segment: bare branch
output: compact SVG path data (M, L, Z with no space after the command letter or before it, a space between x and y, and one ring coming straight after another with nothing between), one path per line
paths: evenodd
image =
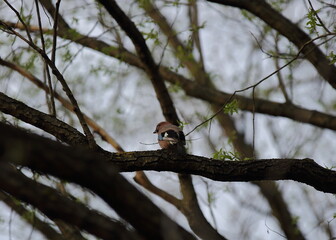
M143 171L137 171L135 176L134 179L136 182L149 191L155 194L174 206L179 210L181 211L182 205L182 201L177 198L170 194L169 194L161 189L152 184Z
M121 239L126 240L131 239L136 240L141 238L137 234L129 231L119 223L114 221L101 213L88 209L85 205L62 196L55 190L42 184L36 182L25 176L19 172L11 165L3 161L0 164L0 188L14 196L18 199L22 200L36 207L37 208L51 219L61 219L68 223L79 227L98 237L105 239ZM7 159L2 156L2 160Z
M32 42L33 42L33 41L30 34L29 29L27 25L22 18L19 12L6 0L3 1L7 4L7 5L15 14L19 20L22 25L23 25L27 35L29 41Z
M56 54L57 38L58 21L59 11L59 9L61 1L62 0L58 0L56 3L56 6L54 16L53 34L53 41L52 50L52 54L51 61L55 63L56 58Z
M106 1L108 0L98 0L106 9L117 22L120 26L127 34L132 41L136 49L136 51L142 63L143 63L145 72L147 73L151 81L155 91L163 113L167 121L171 122L178 125L178 117L173 103L167 89L161 76L160 75L157 64L155 63L144 39L142 35L135 25L125 14L119 7L114 0Z
M49 109L51 108L51 114L56 117L56 110L54 98L53 89L51 81L50 71L48 66L46 62L44 60L45 65L45 69L46 73L48 86L50 95L50 101L51 105ZM40 31L40 36L42 45L42 49L45 53L46 52L44 36L43 35L42 25L40 13L38 0L35 0L35 2L37 13L39 27ZM56 62L54 61L53 61L54 63Z

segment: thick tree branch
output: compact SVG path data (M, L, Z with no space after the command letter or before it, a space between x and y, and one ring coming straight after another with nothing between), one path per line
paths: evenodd
M318 127L331 129L332 130L336 130L336 116L324 113L319 111L306 109L298 106L289 102L285 103L280 103L262 99L258 98L253 99L243 96L236 94L232 98L232 94L227 93L205 86L199 85L192 81L185 78L180 78L179 80L175 79L170 79L175 83L180 83L180 85L185 91L187 95L204 100L210 103L214 103L219 105L218 107L222 106L225 104L227 104L229 99L236 99L238 102L238 107L242 110L264 114L275 116L284 117L294 120L294 121L311 124Z
M92 234L103 239L121 239L125 240L132 239L139 239L141 238L134 233L129 231L119 223L95 211L89 209L84 205L63 196L51 188L34 181L20 173L11 165L5 162L6 158L2 156L0 164L0 188L15 197L32 205L37 208L51 219L60 219L68 223L87 231Z
M34 170L72 182L77 183L93 191L104 200L123 218L127 221L142 235L147 239L166 239L167 235L169 239L195 239L191 234L187 232L170 219L156 206L146 197L120 175L116 171L116 166L107 162L105 154L109 154L101 150L94 153L82 148L67 147L55 142L32 134L28 134L23 131L1 123L0 128L2 135L0 139L0 161L9 161L19 165L26 166Z
M87 140L84 135L79 132L74 128L55 118L47 114L43 113L28 106L21 102L11 98L0 92L0 110L4 113L9 114L23 121L41 129L49 133L54 136L58 139L69 144L76 146L80 145L87 146L88 144Z
M55 142L47 140L45 138L30 134L1 123L0 128L3 137L0 140L0 151L2 158L11 151L22 150L25 154L17 159L12 159L18 164L24 165L40 171L52 172L60 177L67 177L74 170L73 174L78 174L76 182L80 176L88 181L93 177L100 177L93 173L86 176L86 167L90 167L104 173L108 170L117 169L122 172L128 172L142 170L169 171L180 173L199 175L218 181L240 181L244 182L249 181L272 180L292 180L308 184L320 191L331 193L336 193L336 171L324 168L317 164L311 159L268 159L241 161L233 161L217 160L193 155L179 156L163 150L153 151L146 151L119 153L109 153L102 150L93 154L86 154L86 151L80 150L63 146ZM37 154L40 154L41 158L36 158ZM82 173L76 173L81 170L85 172ZM78 165L78 169L72 169ZM91 167L90 163L96 166ZM114 190L108 187L107 190ZM83 183L88 184L83 179ZM94 188L100 186L90 186ZM55 171L52 170L54 165Z
M308 184L320 191L331 193L336 193L336 172L322 167L311 159L268 159L241 161L228 161L211 159L203 157L190 155L183 157L172 155L164 151L148 151L144 152L136 152L124 154L111 154L110 161L117 166L120 171L154 170L157 171L171 171L179 173L184 173L203 176L218 181L249 181L272 180L292 180Z
M179 176L181 192L183 196L183 200L181 202L183 206L181 210L188 220L189 224L191 228L201 239L218 240L225 240L226 238L218 233L216 229L212 227L203 214L202 210L201 210L197 199L197 195L194 186L192 182L192 176L189 174L185 174L183 171L182 174L177 175Z
M16 202L18 201L8 194L2 191L0 191L0 200L2 201L19 215L27 222L40 231L47 239L54 240L64 240L66 239L63 235L59 233L47 223L43 221L37 216L32 213L32 210L28 210L23 204Z
M74 146L87 145L87 141L85 137L75 129L61 121L51 116L38 111L16 100L10 98L0 92L0 111L8 114L42 129L47 132L53 135L60 140ZM175 206L176 208L180 209L181 207L180 200L153 185L148 179L144 173L138 172L136 175L135 180L142 185L148 190L158 195ZM90 118L89 118L84 115L89 125L94 129L102 136L104 140L108 142L115 147L118 152L124 152L120 145L102 128ZM66 103L65 107L72 105L56 93L55 95L63 104ZM44 86L43 88L48 92L48 88L41 82L37 79L35 79L39 85Z

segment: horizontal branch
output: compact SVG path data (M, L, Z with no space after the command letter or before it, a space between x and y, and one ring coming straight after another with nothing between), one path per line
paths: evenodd
M102 184L101 181L103 175L112 168L124 172L145 170L168 171L179 173L198 175L219 181L245 182L249 181L272 180L292 180L307 184L320 191L331 193L336 193L336 172L322 167L310 159L270 159L239 161L230 161L218 160L192 155L179 156L162 150L156 151L149 151L118 153L111 153L101 150L91 154L81 149L69 148L43 138L14 129L4 124L0 124L0 131L3 135L0 139L0 159L9 151L17 151L19 145L24 157L17 159L12 159L18 164L29 167L35 170L55 175L59 177L65 177L69 180L81 181L85 184L90 183L90 188L95 188ZM94 169L100 176L95 176L90 169ZM109 192L113 190L110 187Z
M42 212L51 219L58 219L84 230L94 235L103 239L122 239L126 240L131 239L141 239L136 233L128 230L120 223L115 221L104 215L88 208L83 204L61 195L54 189L32 180L18 171L11 165L1 160L0 165L0 188L16 198L24 201L39 209Z
M124 172L141 170L170 171L180 173L184 173L203 176L217 181L236 182L241 182L267 180L292 180L307 184L323 192L336 193L336 172L322 167L311 159L266 159L238 161L231 161L219 160L193 155L180 156L164 151L161 150L157 151L130 152L126 153L116 153L109 156L111 163L118 167L119 171Z

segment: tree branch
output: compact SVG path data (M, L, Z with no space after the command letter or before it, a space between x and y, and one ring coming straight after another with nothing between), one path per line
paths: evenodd
M54 240L65 240L65 238L47 223L41 220L38 216L34 215L33 214L31 210L26 209L26 207L24 206L11 196L8 194L2 191L0 191L0 200L2 201L19 215L27 222L40 231L47 239Z
M61 121L56 118L29 107L23 103L11 98L0 92L0 110L4 113L9 114L23 121L41 129L49 133L54 136L58 139L66 143L76 146L87 146L88 144L87 140L84 135L79 132L74 128Z
M336 171L324 168L319 165L311 159L268 159L237 161L231 161L219 160L193 155L179 156L165 150L151 151L144 151L120 153L111 153L101 150L93 154L89 154L81 149L69 148L50 140L31 134L22 131L1 123L0 128L3 137L0 140L0 155L2 159L8 152L20 149L25 152L22 158L12 160L19 164L24 165L39 171L45 171L51 174L56 174L60 177L65 177L69 178L68 174L78 174L76 182L80 176L88 181L93 177L99 177L97 172L113 171L110 169L117 169L122 172L128 172L142 170L169 171L179 173L199 175L205 177L218 181L229 181L240 182L270 180L292 180L307 184L321 191L329 193L336 193ZM85 172L91 170L86 167L96 169L97 174L93 174L84 175ZM99 186L89 186L93 188L102 188ZM42 157L36 159L37 153ZM78 165L78 169L72 169ZM107 186L107 190L113 190ZM94 167L89 164L96 165ZM84 171L82 174L80 170Z
M156 195L160 197L164 200L171 204L179 210L182 211L182 202L181 200L166 192L152 184L146 175L143 171L137 171L135 176L134 179L137 183L149 191Z
M22 200L32 205L37 208L51 219L61 219L68 223L79 227L98 237L105 239L121 239L126 240L130 239L137 240L141 238L133 232L128 231L125 227L109 218L93 210L88 209L86 206L61 195L53 189L42 184L36 182L25 176L19 172L11 165L5 162L6 159L2 155L0 165L0 188L6 192L14 196L18 199Z
M166 216L163 212L146 197L120 175L116 171L116 166L108 163L105 155L109 153L102 150L94 152L90 151L86 148L80 148L68 147L53 141L32 134L28 134L23 131L1 123L0 128L2 135L0 139L0 161L8 161L23 166L27 166L33 170L57 177L80 185L89 189L94 192L104 200L123 218L127 221L142 235L147 239L159 240L162 239L176 239L195 239L193 236Z
M151 81L155 91L163 113L167 121L171 122L178 125L178 117L172 100L165 85L163 80L160 75L158 67L153 58L142 35L135 25L126 15L119 7L114 0L106 1L108 0L99 0L99 1L116 21L119 25L126 33L131 40L135 47L137 53L142 63L143 63L144 69Z
M307 184L323 192L336 193L336 172L320 166L313 159L264 159L256 160L234 161L217 160L199 156L189 155L183 158L158 150L160 151L130 152L126 154L111 154L110 161L121 171L151 170L160 171L171 171L179 173L184 173L203 176L218 181L239 181L237 182L268 180L292 180Z

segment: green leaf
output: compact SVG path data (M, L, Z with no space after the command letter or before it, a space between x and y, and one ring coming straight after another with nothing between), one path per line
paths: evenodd
M297 225L298 221L300 218L299 216L293 216L291 220L292 220L292 225Z
M227 151L224 149L220 148L217 152L213 153L213 159L221 160L236 161L241 161L240 156L238 152Z
M247 20L252 21L253 21L253 19L257 18L252 14L246 10L241 10L241 13Z
M179 123L179 127L183 129L184 127L185 126L190 124L191 123L181 121L177 122Z
M316 31L317 26L321 26L322 25L318 23L317 18L316 16L319 11L320 10L314 11L314 10L310 8L309 11L306 16L307 16L308 20L306 24L306 28L310 31L311 35L313 33L317 33L317 29Z
M335 64L336 62L336 53L335 55L333 51L331 51L329 55L328 56L329 60L330 58L330 64Z
M224 113L231 115L235 114L233 113L238 113L238 101L235 99L229 103L225 105L223 109Z

